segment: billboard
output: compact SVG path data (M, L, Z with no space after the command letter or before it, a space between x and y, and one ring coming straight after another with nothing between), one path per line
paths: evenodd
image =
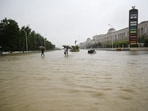
M138 11L139 10L135 9L135 7L132 7L131 11L130 9L129 12L129 43L132 44L137 44L137 39L138 25Z

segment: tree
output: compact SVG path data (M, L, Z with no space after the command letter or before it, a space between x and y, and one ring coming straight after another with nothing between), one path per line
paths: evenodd
M46 44L47 50L52 49L56 48L55 47L50 41L44 39L46 38L44 37L40 34L35 32L36 31L32 31L32 30L29 26L25 26L21 27L21 30L18 26L17 22L11 19L4 18L6 19L1 20L0 25L0 47L2 47L3 51L17 51L34 50L39 50L39 46L44 45Z
M19 28L17 22L11 19L8 19L6 18L2 20L0 24L0 46L2 46L3 50L6 51L11 51L18 50L18 46L17 48L19 37Z

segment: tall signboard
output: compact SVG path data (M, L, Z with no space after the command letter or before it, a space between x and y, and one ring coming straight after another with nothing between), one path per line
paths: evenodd
M138 11L139 10L135 9L134 5L130 11L129 9L129 41L130 45L135 44L137 44L137 39L138 25Z

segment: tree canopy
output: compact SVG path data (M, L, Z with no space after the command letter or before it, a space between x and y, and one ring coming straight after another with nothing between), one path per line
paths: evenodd
M20 29L18 25L18 24L15 20L4 18L6 19L1 20L0 25L0 45L3 51L24 51L28 50L31 51L35 50L39 50L39 46L45 46L46 48L46 50L50 50L55 48L55 45L54 45L44 37L41 34L37 33L30 28L29 26L22 26Z

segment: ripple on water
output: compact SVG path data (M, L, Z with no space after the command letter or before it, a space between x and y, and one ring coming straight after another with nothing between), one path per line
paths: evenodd
M135 93L135 90L131 89L120 89L123 91L130 93Z
M128 94L120 94L119 97L120 99L127 100L131 100L132 98L132 96Z
M126 100L132 100L134 95L135 95L135 93L136 91L132 89L128 88L125 88L121 89L118 97L121 99Z

